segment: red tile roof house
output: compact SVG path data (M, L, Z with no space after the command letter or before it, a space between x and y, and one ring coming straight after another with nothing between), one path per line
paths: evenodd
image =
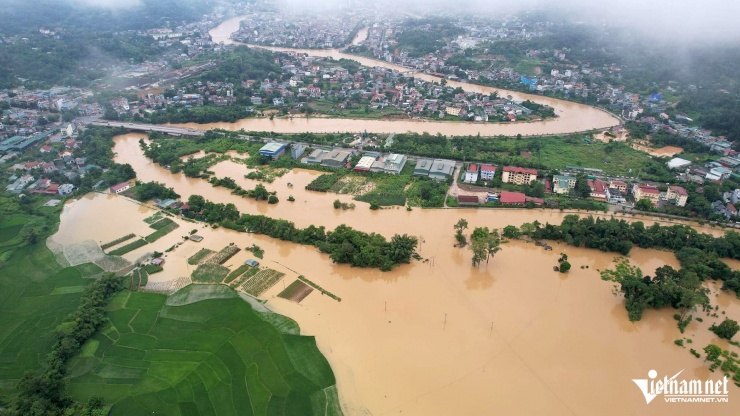
M508 205L524 205L526 201L526 197L524 193L507 191L501 191L500 196L500 203Z
M588 184L591 190L589 197L601 200L606 200L606 194L607 184L604 182L597 179L595 180L588 180Z

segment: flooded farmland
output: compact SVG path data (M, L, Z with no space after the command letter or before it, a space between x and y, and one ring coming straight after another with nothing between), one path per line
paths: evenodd
M318 173L298 169L265 186L278 192L281 202L271 206L232 195L226 188L214 188L205 181L173 174L145 159L138 144L139 135L129 134L115 139L116 162L132 164L141 180L156 180L171 186L185 198L194 192L214 201L235 203L240 211L287 219L302 227L313 224L331 228L343 223L361 230L383 234L406 233L420 237L420 255L429 262L413 261L388 273L334 264L316 249L263 237L180 222L182 227L156 243L128 254L134 259L148 250L164 250L193 227L206 238L200 243L187 242L167 255L165 270L152 279L173 279L190 272L185 260L202 247L217 250L232 242L242 248L256 243L265 250L264 265L277 270L301 274L342 298L340 303L315 291L299 304L275 297L286 282L277 285L262 295L271 309L297 320L305 335L313 335L334 370L346 414L456 415L461 414L548 414L651 415L728 414L738 412L737 388L731 386L729 404L674 404L657 401L647 405L631 378L643 378L653 368L662 376L683 370L685 378L719 378L707 370L708 366L672 341L690 337L698 350L711 342L728 348L706 328L718 320L703 315L703 323L693 321L681 335L672 317L674 310L648 311L639 323L629 323L621 297L613 296L611 284L600 280L597 270L608 268L616 255L555 244L552 252L524 242L510 242L487 264L470 267L470 250L455 248L452 225L462 216L473 226L503 227L531 221L560 222L564 213L535 210L371 210L362 202L353 210L341 211L331 208L336 195L306 191L302 188ZM105 241L129 232L145 232L137 228L152 211L119 197L94 194L65 207L59 233L72 236L71 227L84 222L85 213L106 212L114 221L96 223L77 237ZM672 253L634 248L629 258L648 275L661 265L679 266ZM219 177L230 176L247 189L257 183L243 178L248 168L229 160L211 168ZM740 318L740 302L710 285L714 293L709 297L733 319ZM567 275L552 272L560 252L567 253L573 267ZM243 251L225 265L235 267L252 254ZM297 199L293 203L285 201L290 193Z

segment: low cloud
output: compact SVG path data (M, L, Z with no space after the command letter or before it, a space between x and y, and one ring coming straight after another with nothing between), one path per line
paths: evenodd
M77 6L103 9L118 10L128 10L138 8L143 6L143 0L71 0L71 4Z

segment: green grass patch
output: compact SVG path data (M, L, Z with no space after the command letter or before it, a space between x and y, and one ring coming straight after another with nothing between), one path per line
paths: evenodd
M192 274L192 279L194 282L205 283L221 283L229 273L229 269L218 264L205 263L198 266Z
M199 264L207 259L215 253L213 250L205 249L207 248L202 248L196 253L187 260L188 264L193 265Z
M127 253L149 244L148 240L140 239L136 241L123 246L117 249L111 251L106 254L116 256L121 256Z

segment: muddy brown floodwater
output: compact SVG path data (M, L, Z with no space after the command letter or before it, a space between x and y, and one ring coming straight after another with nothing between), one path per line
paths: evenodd
M728 404L673 404L655 400L648 406L632 378L644 378L652 368L662 377L683 370L684 378L717 379L706 364L672 342L685 336L698 351L711 342L732 349L706 329L721 320L699 313L705 322L692 321L685 334L680 334L672 317L674 310L648 311L639 323L629 323L622 298L613 294L611 284L600 280L598 271L609 267L616 254L554 244L553 252L523 242L511 241L488 263L473 269L469 250L454 248L453 225L462 216L473 226L501 227L533 221L559 223L564 214L542 210L369 210L367 204L357 202L356 210L333 210L332 200L351 201L349 197L307 191L302 188L319 173L302 170L292 171L265 187L277 191L281 203L269 205L234 196L225 188L214 188L205 181L173 174L147 160L138 146L140 135L130 134L115 138L115 162L131 164L142 181L156 180L174 188L185 199L194 192L216 202L233 202L243 212L291 220L301 228L313 223L331 228L343 223L358 229L384 234L405 233L420 237L419 254L429 262L414 261L386 273L337 265L314 248L226 230L201 229L206 238L201 245L189 242L168 255L163 279L189 273L184 261L201 247L217 250L232 241L242 248L256 243L265 250L264 266L300 273L343 299L340 303L315 291L298 305L275 296L290 279L262 294L271 309L296 319L305 335L313 335L335 372L345 414L462 415L511 414L584 415L657 415L736 414L740 409L740 390L732 385ZM84 198L63 210L61 234L85 218L74 212L107 212L117 220L95 225L103 239L116 237L124 229L136 229L146 210L119 197L99 196ZM674 254L667 252L633 249L629 259L648 275L664 264L679 267ZM247 189L257 183L243 178L248 168L229 160L211 168L219 177L230 176ZM740 303L730 295L717 292L717 285L708 284L713 293L710 297L731 318L740 320ZM573 267L567 275L551 271L561 252L567 253ZM241 252L232 265L240 264L250 253ZM147 248L162 251L171 241ZM196 226L185 224L175 235ZM289 194L297 199L293 203L286 201ZM737 270L739 262L729 262Z
M547 97L453 81L448 81L448 86L461 87L466 91L490 94L495 91L502 97L509 96L518 101L530 100L553 107L559 117L539 122L517 123L471 123L467 122L404 120L375 120L337 119L318 117L305 118L301 117L291 119L281 118L249 118L240 120L234 123L216 123L204 124L186 123L179 126L211 129L220 128L235 130L243 129L249 131L269 131L283 133L296 133L307 132L322 133L370 131L376 133L412 132L451 135L477 135L488 136L505 135L514 136L518 134L533 135L561 134L607 128L619 124L619 119L610 113L590 106ZM382 61L344 53L336 49L317 50L268 47L249 45L276 51L295 53L304 53L311 56L352 59L368 67L382 67L408 73L408 75L432 82L440 82L441 78ZM235 17L224 22L209 32L214 42L235 43L228 38L239 28L239 22L245 17Z

